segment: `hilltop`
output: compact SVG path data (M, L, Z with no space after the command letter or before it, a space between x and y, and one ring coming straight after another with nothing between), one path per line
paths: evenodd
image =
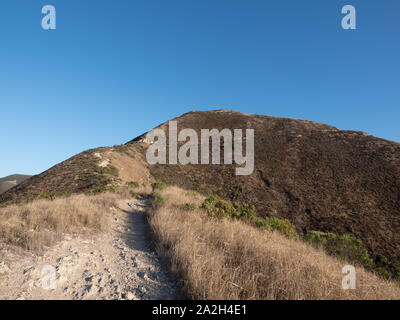
M112 189L131 180L146 184L161 181L204 193L214 193L227 200L254 205L258 217L275 217L289 220L302 235L310 231L332 232L339 235L348 234L360 239L373 260L383 268L391 272L400 264L400 170L400 144L356 131L341 130L325 124L305 120L247 114L226 110L206 111L208 112L193 111L176 118L178 129L191 128L198 132L202 129L240 129L253 128L255 133L255 165L253 173L248 176L236 176L234 172L236 165L148 165L145 158L146 150L149 145L144 134L121 146L106 147L85 151L22 183L16 187L0 195L0 206L40 198L50 198L77 193L98 193ZM158 128L166 128L168 123L163 123Z

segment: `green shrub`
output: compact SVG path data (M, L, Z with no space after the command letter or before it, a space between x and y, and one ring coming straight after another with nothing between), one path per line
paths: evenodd
M153 192L152 197L152 204L153 208L156 208L160 206L164 203L164 199L161 194L157 192Z
M97 166L95 170L95 172L99 175L103 175L108 174L117 177L119 176L119 171L116 167L112 166L103 167Z
M397 279L398 277L400 281L400 267L396 265L394 265L393 268L394 270L394 274Z
M46 199L50 197L51 192L47 191L43 191L38 194L38 198L42 198Z
M377 274L386 279L391 279L400 282L400 269L397 265L392 263L383 255L378 255L375 260L375 266L377 269Z
M326 244L328 236L328 234L323 232L317 231L308 231L306 235L304 237L305 240L314 246L319 247L323 246L322 247Z
M381 255L378 255L376 258L376 262L378 265L387 266L389 264L388 260L385 256Z
M214 205L213 211L218 215L223 216L227 216L233 218L237 216L237 212L236 210L231 203L223 200L217 201Z
M211 195L207 197L202 206L209 214L213 214L219 216L225 216L236 219L241 219L245 218L250 220L255 217L255 207L245 204L232 203L228 201L223 200L222 201L218 195Z
M283 234L287 237L292 239L296 239L298 238L298 234L295 227L289 220L285 219L281 219L274 217L267 217L264 219L257 218L255 222L255 223L258 227L269 228L270 230L274 230L278 231Z
M196 204L192 203L186 203L184 207L186 209L184 210L191 211L197 211L198 208Z
M157 181L152 184L152 188L153 192L157 190L161 190L160 191L166 188L167 186L167 184L161 181Z
M78 176L78 182L81 182L95 186L100 185L106 185L112 183L112 179L108 177L101 173L80 172Z
M256 217L252 219L252 221L257 228L266 228L270 230L274 230L278 231L283 234L289 238L295 239L298 238L298 234L295 227L290 221L286 219L282 219L274 217L267 217L264 219Z
M102 168L104 169L103 173L109 174L113 176L118 177L119 175L119 171L116 167L112 166L108 166L110 167L106 167Z
M358 239L351 235L339 235L329 232L328 233L317 231L309 231L304 237L306 241L313 245L317 247L321 247L329 254L337 257L343 260L351 262L360 264L366 267L372 266L372 261L367 251L363 246L362 241Z
M222 217L225 216L233 217L236 213L236 210L231 203L228 202L220 199L221 198L217 195L209 195L201 206L210 214Z
M136 192L133 190L131 190L129 191L131 196L134 198L138 197L137 196Z
M86 192L85 193L89 195L96 195L101 193L110 192L116 192L117 188L116 186L112 185L107 185L103 186L97 187L90 189L86 190Z
M237 208L240 213L239 218L246 218L251 220L255 218L256 210L255 212L255 207L254 205L242 204L237 205L239 204L234 203L234 206L237 206Z
M290 221L277 218L268 218L263 219L256 216L255 205L241 204L235 202L233 203L227 201L221 200L218 195L211 195L207 197L202 206L209 214L215 215L219 217L228 217L234 219L246 220L254 225L259 228L268 228L271 230L276 230L287 236L289 238L298 238L298 234L294 225L290 223Z
M391 274L385 269L381 267L379 268L378 268L376 272L377 272L378 275L385 279L389 279L391 278Z
M137 188L139 187L139 183L135 181L130 181L126 182L126 185L133 188Z

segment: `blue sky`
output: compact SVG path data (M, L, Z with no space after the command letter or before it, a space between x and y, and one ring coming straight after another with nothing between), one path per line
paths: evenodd
M0 176L16 173L36 174L77 153L89 148L123 143L167 120L190 110L233 109L244 112L306 119L328 123L342 129L361 130L380 137L400 141L399 121L400 117L400 0L349 0L345 1L297 0L263 1L247 0L112 0L104 1L74 0L1 0L0 5L0 139L1 156ZM53 4L57 11L57 29L46 31L41 28L41 7L47 4ZM357 30L342 30L341 25L341 8L348 3L356 7L357 13Z

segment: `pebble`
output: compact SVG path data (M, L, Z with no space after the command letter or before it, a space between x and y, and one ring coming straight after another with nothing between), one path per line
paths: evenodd
M24 275L28 275L32 273L35 269L35 267L33 266L26 268L23 272Z

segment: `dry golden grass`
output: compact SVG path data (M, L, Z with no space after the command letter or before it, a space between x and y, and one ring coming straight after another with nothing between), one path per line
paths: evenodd
M19 246L25 249L37 251L54 244L62 239L65 234L77 234L98 232L107 230L108 226L107 212L119 196L115 194L108 193L95 196L79 195L51 200L39 200L29 203L21 205L11 205L0 209L0 242Z
M203 199L200 195L196 197L185 191L172 186L160 192L165 199L164 204L150 212L149 221L155 235L159 252L170 260L173 271L179 274L183 282L183 287L189 298L202 299L400 299L400 286L383 280L361 268L356 269L356 290L343 290L341 283L344 276L341 271L345 263L327 255L300 241L290 240L278 233L257 229L242 222L225 219L217 220L208 216L201 210L194 212L183 209L186 203L202 204Z

